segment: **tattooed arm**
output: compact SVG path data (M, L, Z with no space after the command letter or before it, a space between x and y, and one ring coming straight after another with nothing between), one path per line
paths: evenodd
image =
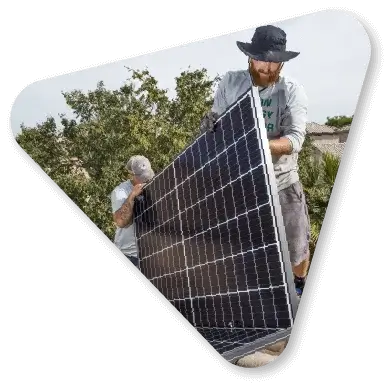
M114 221L119 228L123 228L128 226L132 223L133 219L133 213L134 201L135 197L132 192L120 208L113 214Z
M124 228L132 224L133 220L133 213L134 201L137 196L141 194L144 184L135 185L131 193L125 200L121 207L113 213L113 217L114 221L119 228Z

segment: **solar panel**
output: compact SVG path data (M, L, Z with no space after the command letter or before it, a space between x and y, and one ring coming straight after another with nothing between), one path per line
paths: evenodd
M203 133L146 186L142 198L137 201L135 207L135 220L141 271L152 283L224 358L233 361L259 348L289 336L297 308L297 301L286 241L273 167L269 150L260 99L256 89L251 88L219 117L215 133Z

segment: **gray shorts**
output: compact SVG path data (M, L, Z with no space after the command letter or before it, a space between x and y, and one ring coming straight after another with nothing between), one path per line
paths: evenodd
M304 192L300 181L295 182L295 183L279 192L279 197L285 228L286 237L290 256L290 260L293 266L299 265L302 261L308 257L309 252L310 230L310 222Z

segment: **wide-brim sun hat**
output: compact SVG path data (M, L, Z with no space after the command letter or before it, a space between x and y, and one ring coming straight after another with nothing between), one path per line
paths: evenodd
M286 42L287 44L286 33L281 29L271 25L257 27L252 38L251 43L242 42L238 41L236 42L239 49L247 56L255 60L267 62L275 62L277 63L286 62L298 56L300 52L286 50Z

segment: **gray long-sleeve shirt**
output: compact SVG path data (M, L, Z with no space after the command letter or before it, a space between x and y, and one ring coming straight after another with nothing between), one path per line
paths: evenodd
M299 180L297 160L305 138L307 117L308 101L307 96L302 85L289 77L281 76L279 82L273 86L263 89L259 87L262 108L268 137L270 139L275 139L283 136L287 138L291 141L293 151L291 155L284 155L280 157L272 157L277 182L278 190L282 190ZM248 70L228 71L222 79L215 94L212 110L220 115L244 93L253 85Z

